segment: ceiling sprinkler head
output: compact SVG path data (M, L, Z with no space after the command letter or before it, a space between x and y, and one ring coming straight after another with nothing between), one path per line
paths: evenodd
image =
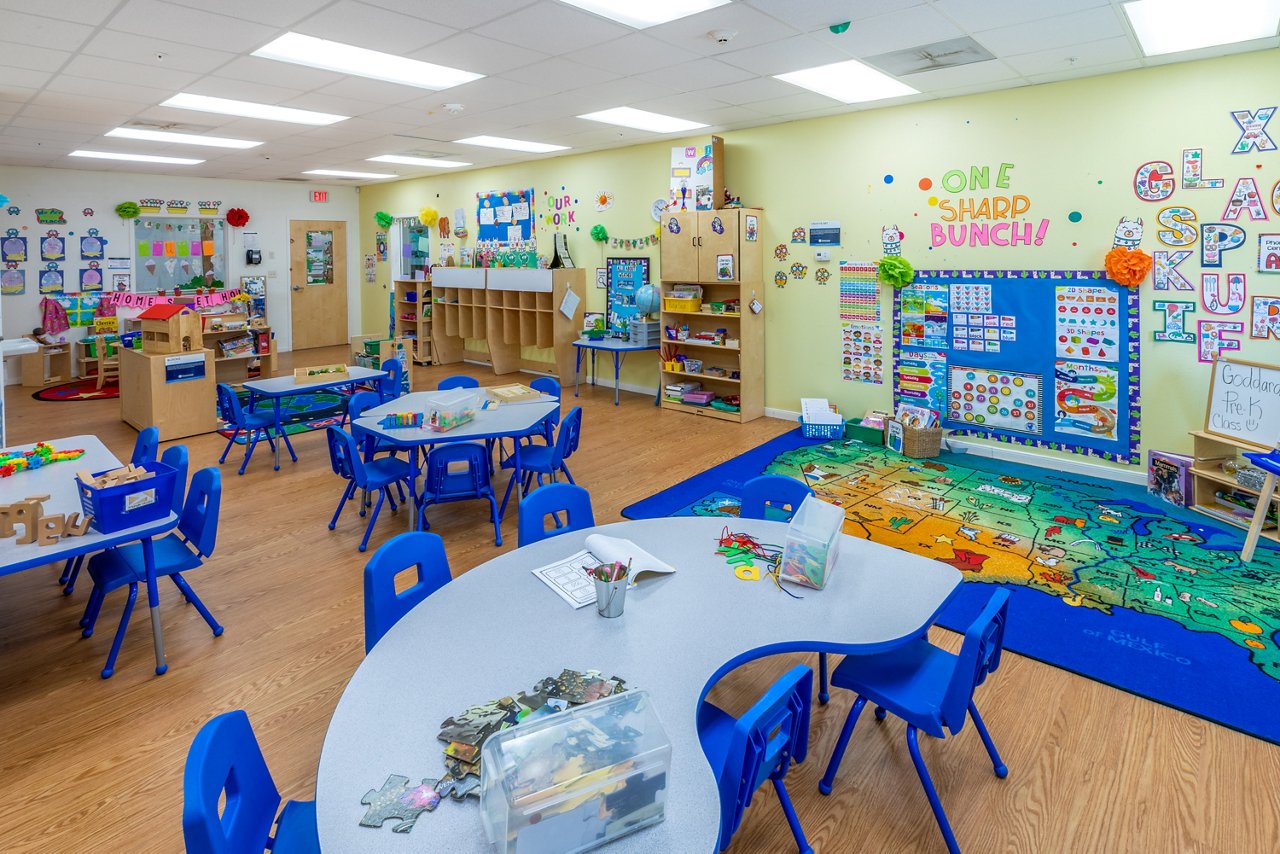
M736 31L718 30L714 30L707 33L707 37L716 43L721 45L728 44L737 35Z
M453 115L457 115L463 112L466 107L460 103L447 103L442 106L445 111Z

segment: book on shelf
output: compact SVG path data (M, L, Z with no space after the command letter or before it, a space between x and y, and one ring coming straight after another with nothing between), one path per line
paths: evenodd
M223 357L246 355L254 353L254 337L250 335L246 335L217 342L220 350Z

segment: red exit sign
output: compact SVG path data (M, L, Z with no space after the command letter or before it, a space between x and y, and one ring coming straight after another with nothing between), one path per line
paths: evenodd
M329 201L329 193L325 190L311 190L311 201L314 203L325 203Z

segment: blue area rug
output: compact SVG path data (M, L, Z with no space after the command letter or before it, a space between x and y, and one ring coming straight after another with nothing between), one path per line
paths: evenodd
M817 442L800 437L798 429L622 510L629 519L675 515L737 515L737 491L746 480L765 472L805 478L821 497L846 509L845 532L945 562L963 571L965 582L938 619L942 626L961 632L976 616L998 583L1013 593L1005 644L1013 651L1279 744L1280 738L1280 551L1263 544L1249 565L1238 560L1244 532L1203 515L1167 504L1138 486L960 454L944 454L935 460L913 460L861 442Z

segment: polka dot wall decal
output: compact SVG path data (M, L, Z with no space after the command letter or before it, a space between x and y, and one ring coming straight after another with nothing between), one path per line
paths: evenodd
M927 201L930 206L936 206L940 200L936 196L930 196Z
M894 176L890 174L886 174L883 179L883 180L886 185L894 183Z
M1078 246L1078 243L1076 242L1072 242L1072 246L1074 247Z
M1102 185L1103 184L1103 180L1099 179L1097 182L1098 185Z
M923 191L927 191L932 188L933 184L932 180L928 177L924 177L919 180L918 184L919 188Z
M1069 221L1075 223L1080 222L1082 218L1082 214L1078 211L1071 211L1068 216Z

